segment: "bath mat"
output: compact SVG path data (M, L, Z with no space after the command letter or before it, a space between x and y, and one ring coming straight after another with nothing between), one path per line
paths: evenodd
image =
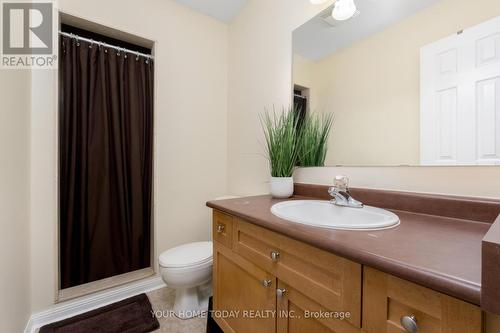
M141 294L85 313L64 320L46 325L41 328L39 333L136 333L143 333L150 332L159 328L159 323L155 316L152 315L152 307L146 294Z

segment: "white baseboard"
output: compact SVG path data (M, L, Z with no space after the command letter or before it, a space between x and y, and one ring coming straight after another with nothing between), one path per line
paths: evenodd
M154 277L134 282L108 290L85 296L57 304L49 309L31 315L31 316L23 333L33 333L39 328L44 325L64 319L113 303L136 295L158 289L166 286L160 276L154 276Z

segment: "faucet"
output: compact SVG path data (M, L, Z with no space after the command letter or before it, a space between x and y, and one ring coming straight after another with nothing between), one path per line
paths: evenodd
M347 176L343 175L339 175L335 177L333 187L329 187L328 193L334 198L330 202L338 206L356 208L363 208L363 203L354 199L349 193L348 184L349 180Z

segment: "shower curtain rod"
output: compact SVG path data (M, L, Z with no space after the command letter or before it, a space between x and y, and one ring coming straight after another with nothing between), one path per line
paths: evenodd
M116 46L103 42L97 41L87 38L79 36L75 34L59 31L59 34L63 36L69 37L74 39L88 42L92 44L99 45L108 48L114 49L120 51L129 53L149 59L153 59L155 58L151 55L150 55L143 53L120 47Z

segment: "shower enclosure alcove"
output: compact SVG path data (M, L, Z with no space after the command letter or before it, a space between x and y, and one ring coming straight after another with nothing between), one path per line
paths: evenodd
M153 275L153 160L154 59L152 55L152 42L70 16L62 14L59 36L59 128L58 132L59 142L59 244L59 301L72 298Z

